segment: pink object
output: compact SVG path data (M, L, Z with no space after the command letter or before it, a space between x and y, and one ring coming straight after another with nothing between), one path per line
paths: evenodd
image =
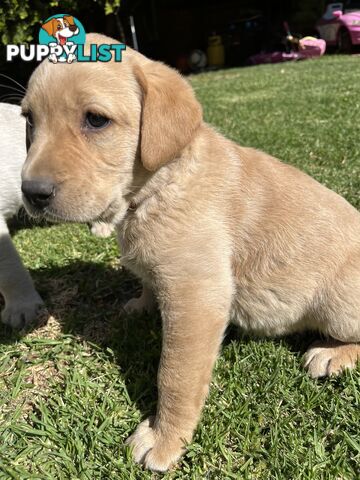
M305 37L298 42L300 46L299 53L302 58L309 58L321 56L325 53L326 48L326 44L325 40L321 39L317 39L312 37Z
M277 63L289 61L300 60L322 56L325 52L326 48L326 42L321 39L317 39L313 37L305 37L299 41L299 51L295 52L287 53L278 51L269 53L260 53L252 56L249 60L251 64L255 65L267 63Z
M298 60L300 55L296 52L288 53L277 51L276 52L266 53L261 53L254 55L249 58L249 62L253 65L263 64L276 63L285 62L287 61Z
M333 11L333 17L336 18L340 18L343 14L344 13L340 10L335 10L337 11Z
M345 51L355 45L360 45L360 11L355 10L343 11L343 3L333 3L328 5L323 17L316 23L316 28L321 38L325 40L328 46L338 46L340 49Z

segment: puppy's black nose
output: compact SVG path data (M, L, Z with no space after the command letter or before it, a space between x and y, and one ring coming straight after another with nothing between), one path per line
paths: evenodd
M31 180L33 181L26 180L22 182L22 191L27 201L33 206L38 209L42 209L49 205L52 199L55 195L55 185L49 181L43 179L41 180Z

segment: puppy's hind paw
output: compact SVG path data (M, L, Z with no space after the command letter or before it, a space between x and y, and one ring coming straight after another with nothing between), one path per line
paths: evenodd
M304 363L305 367L312 378L317 378L339 374L345 369L349 368L350 369L355 367L357 362L360 358L360 344L347 344L334 340L330 340L326 342L314 342L305 354Z

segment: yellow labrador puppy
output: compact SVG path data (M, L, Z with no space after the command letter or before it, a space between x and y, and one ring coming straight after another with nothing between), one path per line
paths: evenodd
M43 62L32 75L22 109L27 119L29 149L22 176L22 188L27 209L33 215L42 215L51 220L89 222L101 220L116 224L124 264L144 281L143 295L126 306L128 310L152 308L152 291L160 307L163 325L163 344L158 376L158 404L156 416L141 423L129 440L136 461L153 470L165 471L179 458L197 425L225 328L231 320L247 330L270 336L309 330L319 331L329 339L309 348L305 364L312 378L335 374L347 367L354 367L360 352L360 259L360 214L342 198L298 170L256 150L242 147L223 137L203 121L201 107L188 83L174 70L128 49L124 54L122 63L78 63L66 65ZM112 39L92 34L87 37L88 43L114 43Z

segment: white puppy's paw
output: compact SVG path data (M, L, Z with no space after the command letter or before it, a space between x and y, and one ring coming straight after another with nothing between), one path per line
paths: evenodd
M325 342L314 342L305 354L304 363L305 367L312 378L317 378L339 374L346 368L350 369L355 368L357 362L360 358L360 344L350 344L342 343L334 340L330 340Z
M40 311L44 306L44 304L41 298L35 290L31 295L24 296L20 296L14 301L7 303L1 315L1 319L3 323L10 326L14 328L22 328L27 325L34 321L38 315Z
M104 238L111 236L114 230L114 225L108 223L102 222L94 222L91 227L91 233L96 236Z
M163 472L167 471L180 458L184 451L182 443L180 440L174 442L162 437L160 433L155 430L152 426L154 421L154 417L150 417L141 423L139 425L133 434L127 439L126 444L131 447L134 460L138 463L144 465L144 467L153 471Z

